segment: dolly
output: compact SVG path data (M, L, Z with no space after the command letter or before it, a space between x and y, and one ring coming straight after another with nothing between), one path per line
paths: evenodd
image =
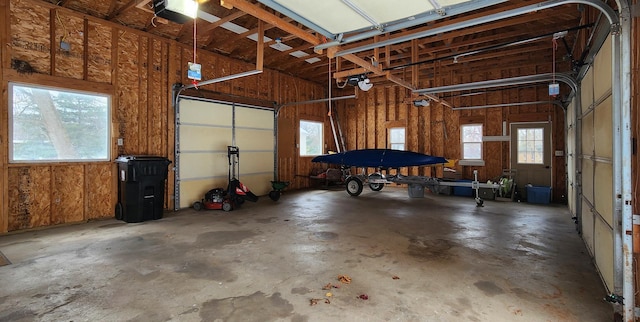
M227 146L229 165L229 181L227 190L219 187L209 190L201 201L198 201L193 204L193 208L198 211L204 209L221 209L225 211L230 211L239 207L246 200L256 202L259 197L252 193L249 188L240 182L236 175L239 171L239 148L236 146Z

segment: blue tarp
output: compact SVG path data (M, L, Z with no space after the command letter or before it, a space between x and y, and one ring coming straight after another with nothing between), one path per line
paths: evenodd
M313 158L311 162L325 163L351 167L398 168L412 166L421 166L438 164L442 164L448 162L445 158L409 151L385 149L362 149L333 154L323 155Z

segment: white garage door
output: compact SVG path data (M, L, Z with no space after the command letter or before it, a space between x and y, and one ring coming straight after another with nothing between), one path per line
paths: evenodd
M176 161L177 165L176 178L176 210L189 207L196 201L200 201L208 190L219 187L226 189L228 184L229 166L227 147L234 145L239 147L239 171L235 175L256 195L266 195L271 189L271 181L274 176L274 113L272 109L185 97L181 97L177 105L177 123Z

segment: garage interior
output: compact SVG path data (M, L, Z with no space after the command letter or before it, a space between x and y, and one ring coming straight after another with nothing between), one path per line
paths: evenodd
M334 0L315 4L288 0L200 0L192 18L177 12L194 1L116 0L0 0L0 63L2 70L0 176L0 320L180 320L268 321L379 320L422 321L634 321L640 316L636 260L640 247L637 158L639 61L638 5L636 1L396 1ZM319 154L364 149L399 149L447 158L446 165L404 167L388 171L402 175L486 182L507 176L515 182L513 193L495 198L490 191L483 206L453 190L416 192L404 185L388 184L380 192L365 188L359 197L346 194L343 174L361 171L310 161ZM118 156L154 156L171 162L151 198L163 217L131 224L115 218L122 209L124 183L131 175L119 170ZM261 199L226 211L192 209L210 188L225 187L235 176ZM275 183L288 183L279 201L268 200ZM232 161L229 146L239 147L238 158Z

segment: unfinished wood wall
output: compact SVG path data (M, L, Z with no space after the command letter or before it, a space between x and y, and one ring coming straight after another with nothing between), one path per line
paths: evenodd
M551 121L553 125L553 150L564 150L564 110L552 104L461 110L455 111L441 104L433 103L428 107L414 107L408 90L398 86L385 87L375 86L369 91L359 93L359 99L334 102L345 134L347 149L385 148L389 146L387 132L388 127L406 127L406 149L432 155L443 156L449 159L460 159L460 124L479 123L483 124L485 136L502 136L502 121L510 122L530 122ZM547 87L544 83L541 87L525 88L450 99L450 103L457 107L462 107L497 104L505 102L524 102L549 100ZM465 179L472 179L474 169L479 170L479 180L485 181L501 175L502 170L510 167L509 142L483 142L485 166L476 167L457 165L457 170ZM554 201L566 201L566 171L564 157L552 156ZM442 167L413 167L406 170L409 175L431 175L442 176ZM456 75L442 81L446 83L466 83L496 78L488 71L482 79ZM511 70L503 70L500 77L510 77ZM329 147L334 146L330 137L325 140ZM545 71L531 70L529 74L544 73ZM326 106L318 106L317 110L326 112Z
M40 1L32 0L0 0L0 65L2 69L0 78L2 89L0 119L0 161L1 171L0 233L17 230L108 217L112 217L117 195L116 167L114 162L85 162L33 164L8 164L8 82L19 82L110 94L112 101L112 134L111 157L113 161L118 155L134 155L143 154L163 156L173 160L174 150L174 115L171 103L171 88L174 83L188 83L186 76L187 62L193 60L193 49L147 33L125 28L117 24L90 17ZM215 92L230 97L244 97L266 102L280 102L322 98L322 87L266 69L262 74L208 86L200 92ZM198 50L198 62L202 63L203 79L209 79L255 69L255 65ZM19 59L30 63L37 72L31 74L23 74L11 69L11 59ZM166 193L167 207L173 209L173 172L170 165ZM69 52L60 51L60 36L72 46ZM123 139L123 146L116 145L118 137Z

